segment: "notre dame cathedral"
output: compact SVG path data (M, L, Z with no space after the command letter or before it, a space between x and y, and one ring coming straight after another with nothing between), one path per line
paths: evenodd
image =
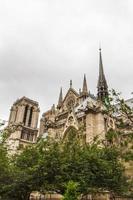
M57 106L53 105L48 111L44 112L40 121L40 126L38 130L39 107L38 102L32 100L26 97L22 97L15 102L11 108L9 120L8 127L12 129L12 132L8 139L8 147L11 152L14 153L29 144L33 144L37 142L37 138L45 135L46 134L51 137L56 138L65 138L68 130L72 127L78 130L81 127L83 127L83 135L86 142L90 142L93 138L97 136L102 139L104 139L106 133L109 128L114 128L114 122L110 117L105 114L104 109L102 105L102 101L108 94L108 87L104 72L102 61L101 49L99 49L99 74L97 88L97 96L92 95L88 90L86 77L84 74L83 85L82 90L78 92L73 88L72 81L70 81L70 86L65 96L63 98L62 89L61 87L60 91L59 98Z

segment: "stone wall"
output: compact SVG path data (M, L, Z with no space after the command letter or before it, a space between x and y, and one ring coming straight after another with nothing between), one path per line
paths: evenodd
M44 195L46 196L39 194L41 193L36 192L34 193L32 193L30 197L30 200L62 200L63 196L59 194L50 194ZM111 199L109 193L107 192L103 193L99 193L94 195L88 195L84 197L81 198L81 200L114 200L114 199ZM116 200L133 200L133 199L131 196L130 198L124 197L126 198L122 197L115 197L115 199Z

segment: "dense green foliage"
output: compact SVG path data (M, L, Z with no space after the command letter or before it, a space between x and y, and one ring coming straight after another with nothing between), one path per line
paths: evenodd
M5 200L28 200L31 192L34 191L38 191L44 194L48 192L56 192L64 195L64 200L76 200L79 195L84 195L104 191L109 191L112 195L117 194L125 194L130 191L133 184L132 179L130 182L125 175L125 171L123 163L124 162L133 160L133 151L132 145L133 138L131 133L128 138L120 140L122 137L122 131L115 130L109 130L106 140L101 146L97 138L92 144L87 144L82 140L84 139L83 132L72 128L68 130L63 141L56 141L49 138L39 140L37 144L27 147L19 154L12 157L8 157L7 151L4 144L5 138L0 142L0 199ZM124 104L123 100L116 99L120 106L119 112L125 113L124 117L127 116L129 125L132 126L131 109ZM116 112L116 109L112 103L111 96L106 102L107 114ZM127 128L127 120L125 125L121 118L117 126L121 126L122 130L126 126ZM119 142L117 141L119 137Z
M0 195L3 200L16 200L14 199L24 200L28 199L31 192L34 191L39 191L43 193L50 191L58 192L65 195L64 199L67 199L71 192L72 189L74 195L79 194L85 194L94 192L107 190L118 194L126 191L128 184L125 176L124 175L124 169L119 159L120 154L117 148L113 146L108 147L106 146L101 147L95 142L90 145L88 144L84 145L79 141L78 133L75 129L71 129L68 133L68 137L63 141L58 142L50 139L45 140L41 140L34 146L25 148L22 153L11 158L7 158L6 150L1 145L0 154L0 186L1 184ZM78 188L74 189L77 185L74 183L78 184ZM66 191L66 183L68 187Z

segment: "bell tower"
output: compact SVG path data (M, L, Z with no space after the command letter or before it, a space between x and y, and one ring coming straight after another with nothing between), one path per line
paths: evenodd
M12 131L8 139L8 143L10 144L10 150L15 152L16 151L21 148L26 146L27 144L34 143L37 141L38 131L37 127L39 114L40 110L39 111L39 106L37 102L27 98L28 97L22 97L15 102L12 107L11 107L9 120L8 127L12 129ZM11 144L12 142L12 146Z

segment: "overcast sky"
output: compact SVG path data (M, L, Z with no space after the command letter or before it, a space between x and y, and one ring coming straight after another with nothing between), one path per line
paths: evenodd
M83 75L86 73L89 90L96 95L96 88L98 76L98 67L99 57L98 53L99 43L101 43L104 68L109 88L114 88L118 91L121 91L126 98L131 97L132 88L133 66L133 0L0 0L0 87L0 119L8 119L10 107L16 99L25 96L33 99L39 102L42 113L51 107L53 103L57 103L60 88L62 85L64 95L69 87L69 80L73 79L73 87L77 90L82 87Z

